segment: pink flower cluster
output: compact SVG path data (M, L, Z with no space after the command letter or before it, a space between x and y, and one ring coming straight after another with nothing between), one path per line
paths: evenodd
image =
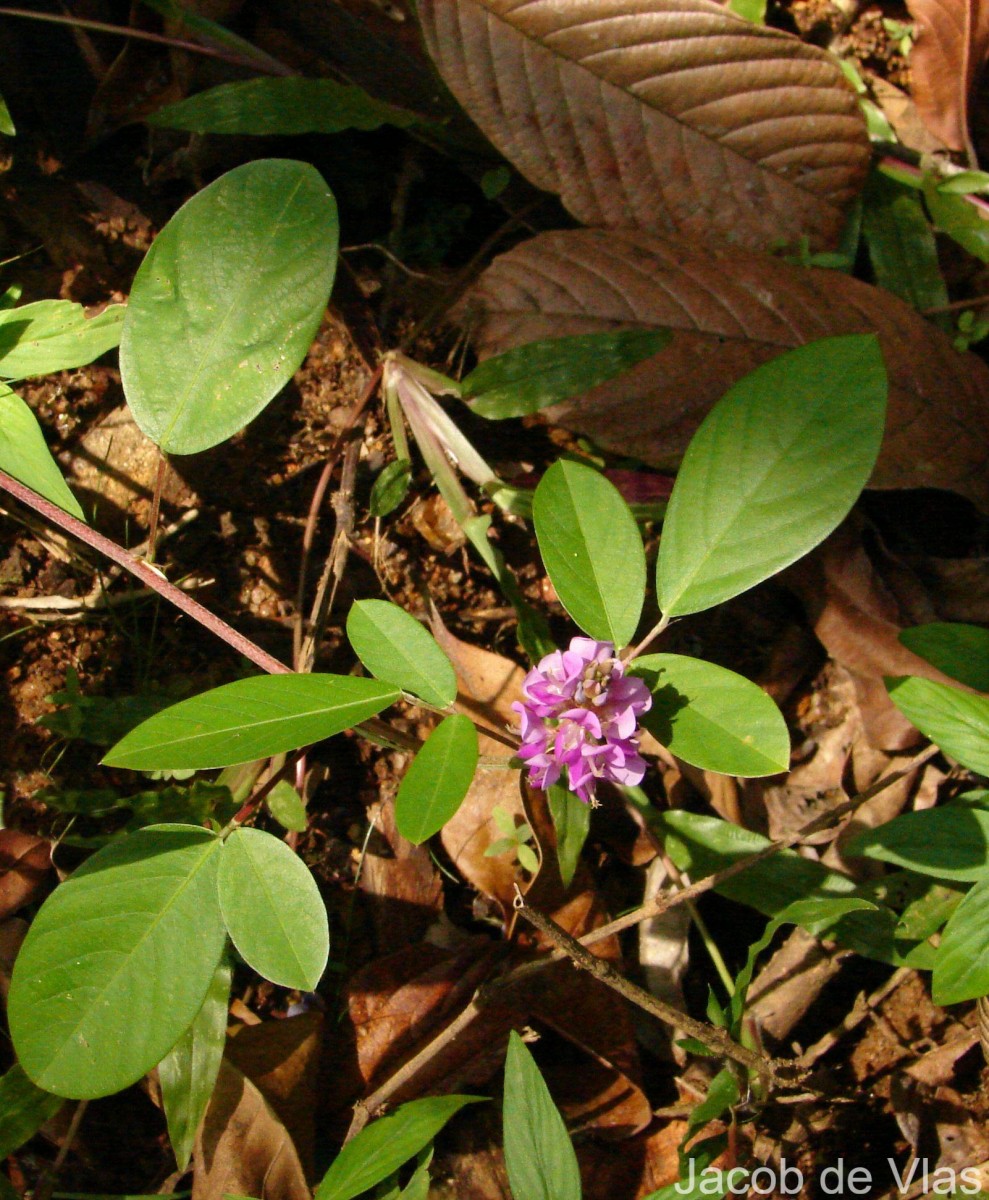
M522 686L523 700L511 706L520 716L522 744L518 754L528 768L530 784L542 790L557 782L566 767L568 787L583 801L593 803L598 779L626 785L639 784L647 766L638 752L638 718L651 707L652 698L644 681L624 675L624 666L611 643L576 636L567 649L546 655L526 677Z

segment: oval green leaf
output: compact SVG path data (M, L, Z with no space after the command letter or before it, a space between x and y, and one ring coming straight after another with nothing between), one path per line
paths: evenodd
M456 714L444 719L431 733L413 761L401 782L395 802L395 823L402 836L415 844L420 844L436 833L457 812L472 782L478 761L478 736L473 722L464 715Z
M85 520L82 509L66 483L48 448L39 424L27 404L16 393L0 383L0 468L43 497L80 520Z
M220 907L228 932L238 952L253 969L274 983L304 991L314 990L326 966L330 946L326 911L311 872L285 843L263 831L242 828L234 831L226 840L220 862L218 881Z
M887 689L894 704L911 723L942 750L954 758L962 765L983 776L989 776L989 696L973 695L943 684L916 677L887 679Z
M618 648L632 641L640 617L645 587L645 558L641 537L631 512L618 490L597 470L571 461L561 460L553 464L540 481L533 498L533 517L538 544L546 570L564 608L577 625L594 639L611 641Z
M485 1097L466 1095L447 1095L414 1100L398 1107L395 1111L375 1120L345 1145L327 1172L316 1191L315 1200L352 1200L384 1180L431 1142L447 1122L465 1105L482 1101Z
M399 698L399 691L375 680L326 674L286 675L252 677L222 686L172 706L146 720L113 746L102 761L107 765L137 770L196 770L222 767L270 757L320 741L370 718Z
M128 304L120 346L120 365L125 394L139 428L168 453L192 454L218 444L248 424L281 389L301 363L313 339L332 288L337 258L338 226L336 203L321 176L308 164L274 159L254 161L229 172L189 200L161 231L138 270Z
M185 130L199 134L269 135L286 136L310 133L332 134L347 129L374 130L386 123L406 128L416 120L413 114L376 99L358 86L342 84L330 79L307 79L299 76L281 77L262 76L247 81L222 84L160 109L147 120L148 125Z
M891 863L935 878L976 882L985 875L989 866L989 810L962 804L952 804L935 809L906 813L876 828L864 830L845 847L844 854L862 856Z
M95 317L87 317L82 304L60 300L45 300L0 311L0 378L19 379L85 365L119 344L126 306L110 305Z
M665 519L657 569L657 586L661 610L670 617L704 610L742 592L783 569L821 542L845 517L870 477L882 439L888 381L875 335L831 337L793 350L763 365L736 384L710 412L691 441L676 480Z
M531 1200L581 1200L581 1178L576 1156L564 1122L530 1053L519 1035L513 1030L510 1036L506 1061L503 1109L503 1134L505 1165L513 1195Z
M932 976L932 996L936 1004L945 1005L975 999L989 994L989 956L986 952L989 923L989 878L985 878L969 891L950 917L942 933Z
M525 345L486 360L463 380L461 394L476 414L492 420L528 415L587 391L626 371L663 350L671 340L670 331L657 329L633 329L549 339Z
M633 659L629 671L645 680L653 694L653 707L642 717L642 725L673 754L692 765L719 773L743 777L757 777L781 773L789 769L790 741L785 721L777 705L760 687L732 671L695 658L673 654L655 654Z
M378 679L420 697L428 703L444 709L452 704L457 694L457 681L453 666L430 634L415 618L395 604L379 600L363 600L353 604L347 617L346 630L353 649L369 672Z
M898 636L902 644L952 678L978 691L989 692L989 630L971 624L947 622L936 622L902 630Z
M15 961L7 1014L19 1062L38 1087L70 1098L87 1099L115 1093L135 1082L165 1056L201 1010L224 948L225 932L217 898L216 871L222 843L206 830L181 825L148 827L96 853L52 894L40 910Z

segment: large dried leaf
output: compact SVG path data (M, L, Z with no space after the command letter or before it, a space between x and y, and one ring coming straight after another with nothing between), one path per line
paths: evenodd
M584 224L639 228L703 236L716 232L735 242L763 247L807 233L816 244L833 243L841 230L843 210L862 184L869 157L868 136L854 96L833 58L785 33L744 21L711 0L421 0L418 6L428 48L450 88L491 141L537 186L559 193L566 207Z
M51 855L51 843L45 839L11 829L0 829L0 920L10 916L38 896L48 882L53 881Z
M969 105L977 78L989 57L989 3L985 0L907 0L907 7L916 24L918 37L910 55L912 90L919 114L926 125L948 148L959 151L971 148L969 129Z
M472 293L466 309L473 319L475 343L483 358L532 340L625 327L667 327L675 330L671 345L627 373L572 400L545 410L546 419L595 439L601 446L663 468L675 465L707 410L739 379L784 350L835 334L877 332L891 383L886 434L871 487L939 487L958 491L989 512L989 442L989 368L972 354L959 354L944 334L890 294L834 271L807 269L740 248L702 249L634 231L573 230L542 234L496 259Z
M258 1089L226 1059L222 1061L215 1090L197 1138L192 1195L193 1200L220 1200L228 1194L257 1197L261 1200L312 1200L296 1149L284 1127L268 1106Z

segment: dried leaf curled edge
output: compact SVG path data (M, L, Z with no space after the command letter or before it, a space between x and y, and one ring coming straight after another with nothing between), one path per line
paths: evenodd
M969 106L978 77L989 58L989 2L985 0L907 0L907 7L917 27L917 40L910 54L912 92L918 112L927 128L951 150L967 150L972 166L976 162L969 132Z
M814 246L832 245L840 235L844 209L863 184L870 154L865 122L834 58L786 33L742 20L712 0L420 0L418 8L427 46L447 84L479 127L534 185L559 194L565 206L584 224L701 236L718 233L732 242L763 248L807 235Z
M494 260L462 307L460 316L471 324L475 346L482 358L539 339L634 327L670 328L675 333L668 347L623 375L541 414L549 421L594 439L600 446L662 468L674 468L707 410L740 378L785 350L835 334L877 332L891 383L886 436L870 486L882 488L942 488L959 492L989 513L989 369L976 355L958 353L945 335L894 296L835 271L797 267L770 256L735 247L701 248L635 231L573 230L541 234Z

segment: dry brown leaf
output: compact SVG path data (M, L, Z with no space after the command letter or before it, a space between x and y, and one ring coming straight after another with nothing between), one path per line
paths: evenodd
M226 1194L257 1197L261 1200L311 1200L311 1194L296 1149L287 1132L259 1091L232 1063L223 1059L216 1085L196 1141L192 1200L222 1200Z
M264 1021L258 1024L233 1026L226 1046L225 1055L259 1090L287 1131L308 1171L312 1169L315 1138L315 1116L319 1060L324 1021L323 1013L314 1011L283 1019Z
M10 916L37 896L50 880L52 880L51 843L46 839L11 829L0 829L0 920Z
M539 339L633 327L669 328L673 342L658 355L580 397L544 410L548 420L592 438L603 447L665 469L676 465L703 416L733 383L782 351L834 334L877 332L890 378L890 399L884 445L870 485L878 488L937 487L958 491L989 512L989 444L989 368L973 354L959 354L943 333L893 296L836 271L800 268L771 257L736 248L699 248L632 231L574 230L542 234L496 259L469 297L464 315L473 312L474 340L482 358Z
M787 34L742 20L711 0L420 0L418 9L428 47L443 77L474 121L533 184L559 194L567 208L586 225L645 229L702 237L715 232L736 243L765 247L806 234L820 246L835 242L843 224L843 209L861 187L870 156L866 128L855 98L833 58Z
M832 658L846 668L854 681L865 732L872 745L888 751L906 750L920 741L917 731L890 701L883 682L884 676L918 676L953 686L959 685L901 644L897 637L904 624L896 600L874 568L852 523L847 522L810 555L785 573L784 580L803 600L816 634Z
M916 43L909 54L913 95L922 119L931 131L952 150L967 150L973 166L976 162L969 132L969 103L978 77L989 57L989 3L985 0L907 0L907 7L917 27Z
M365 895L364 905L374 928L377 944L385 954L396 945L407 945L419 942L442 911L443 903L442 879L426 846L415 846L398 833L394 819L394 784L387 789L393 794L383 796L381 803L374 807L375 834L369 841L358 886Z

